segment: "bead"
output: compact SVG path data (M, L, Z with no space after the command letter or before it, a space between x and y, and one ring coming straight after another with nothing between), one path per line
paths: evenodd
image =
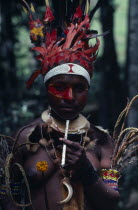
M30 151L34 153L37 152L38 148L39 150L40 145L38 144L36 145L31 145Z
M48 146L47 145L46 139L44 138L43 138L39 140L39 144L44 147Z
M51 117L48 117L45 121L45 122L47 125L51 125L52 124L52 120Z
M83 139L86 143L89 143L90 142L90 138L86 136L84 136Z
M96 145L96 142L98 142L94 140L90 142L86 147L86 151L89 151L94 150L94 149Z
M26 143L26 147L29 152L33 152L33 153L37 152L38 149L40 145L38 144L33 145L27 144Z
M26 144L27 151L30 151L30 144Z
M47 128L47 133L51 133L53 129L50 127Z

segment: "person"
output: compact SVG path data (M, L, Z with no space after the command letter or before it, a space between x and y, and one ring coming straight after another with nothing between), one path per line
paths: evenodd
M93 62L96 58L99 42L96 32L89 29L90 25L90 16L88 16L88 10L89 6L88 1L83 1L78 5L74 15L71 15L71 22L67 25L63 22L64 29L62 32L52 25L54 20L54 16L47 0L47 8L43 22L44 24L35 16L35 10L24 1L26 9L28 10L30 17L31 40L37 45L34 49L41 54L37 57L42 63L40 70L34 72L27 83L29 88L39 74L43 75L47 93L47 98L49 105L49 109L43 112L41 116L30 124L20 129L16 136L11 159L7 164L6 184L9 186L9 193L13 198L7 202L2 201L2 208L6 210L21 210L23 205L25 209L44 210L100 210L104 209L109 210L115 210L119 197L119 193L115 187L104 182L100 175L102 169L110 170L111 166L111 158L113 150L113 143L112 139L107 132L96 127L89 122L81 113L87 102L88 92L93 70ZM15 196L12 195L11 188L8 181L13 179L15 183L19 182L25 187ZM96 38L96 45L89 47L88 42L89 38ZM25 179L25 183L20 182ZM47 38L45 42L44 36ZM65 1L67 8L67 1Z

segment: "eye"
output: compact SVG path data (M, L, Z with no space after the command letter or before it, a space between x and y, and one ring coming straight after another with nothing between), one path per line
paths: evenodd
M67 87L65 85L61 84L55 84L54 87L57 91L62 91L66 90Z
M88 90L88 87L87 86L83 84L80 84L75 86L76 91L81 92Z

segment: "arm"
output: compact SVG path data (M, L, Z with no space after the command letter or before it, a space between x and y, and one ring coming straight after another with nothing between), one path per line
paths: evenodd
M19 148L21 149L17 149L19 145L25 143L27 139L27 135L28 131L24 129L20 129L20 131L16 134L15 139L17 139L17 144L16 142L15 149L17 151L12 153L14 154L10 162L9 168L10 172L10 181L12 181L12 187L11 191L14 192L16 192L16 195L13 196L16 202L19 203L20 203L20 197L21 199L20 191L21 193L20 183L19 185L17 184L21 182L22 178L22 174L20 172L19 168L13 164L17 163L21 165L23 165L24 161L24 155L26 148L25 146L21 147ZM15 204L15 203L10 196L5 194L4 198L1 200L0 201L0 205L2 209L3 210L19 210L23 209ZM8 175L7 177L9 177Z
M19 179L17 184L17 181L15 181L15 178L13 180L13 170L12 166L14 162L15 157L14 159L13 157L7 166L5 164L5 173L7 174L4 174L3 179L1 181L0 186L1 184L0 189L0 204L1 210L21 210L21 208L16 206L16 205L13 201L9 194L7 194L6 189L6 181L10 182L12 182L11 185L11 191L14 195L12 196L15 196L16 193L16 199L20 193L21 189L20 188ZM18 172L17 172L15 177L19 177ZM9 171L10 176L9 178L8 172ZM10 151L9 154L11 155ZM9 161L5 162L8 163L8 162ZM2 195L1 193L2 191ZM6 177L6 180L5 179Z
M106 209L109 210L113 209L112 210L116 209L118 198L119 200L119 195L118 191L115 190L103 182L101 178L100 180L99 174L96 181L95 179L95 182L89 181L88 183L84 181L83 183L85 191L86 194L88 199L92 206L93 206L98 210L102 210L104 205L105 210ZM95 161L93 157L90 157L91 156L90 154L86 157L89 157L89 158L91 166L95 164ZM107 158L107 163L105 159L105 164L107 167L107 164L109 161ZM102 170L103 167L101 167L101 163L99 163L99 164ZM82 171L85 173L86 168ZM86 162L85 165L86 167L88 167L88 163L87 166L86 166ZM91 170L94 170L94 168L91 168ZM87 178L85 175L85 179L87 180ZM104 168L106 168L105 166ZM108 151L107 152L108 154ZM91 179L92 181L92 178Z
M28 150L27 152L28 147L25 145L17 149L19 145L23 144L29 141L28 140L28 139L33 132L34 131L36 130L36 126L37 128L41 122L41 120L39 119L37 119L30 124L26 126L25 126L18 131L14 137L17 141L16 140L16 144L14 148L14 151L16 151L14 154L14 156L10 164L10 171L11 179L14 180L14 184L15 182L19 182L21 181L23 177L21 173L20 172L19 168L16 167L18 166L12 166L16 163L18 163L23 166L24 164L24 162L28 156ZM0 207L2 207L2 210L19 210L23 209L21 207L17 207L9 196L7 195L4 199L0 200ZM20 187L19 189L19 198L17 194L16 196L16 200L20 203ZM16 194L17 192L17 185L16 187ZM33 136L32 139L35 139ZM38 131L35 132L39 133ZM28 201L24 202L27 203ZM35 143L34 141L33 143ZM12 179L13 178L15 179Z
M67 146L67 157L66 161L68 165L68 168L73 169L78 176L81 180L83 184L85 192L87 198L91 204L91 206L98 210L103 210L103 205L106 210L113 210L116 208L117 202L119 198L119 193L104 183L100 178L95 169L98 169L100 172L100 169L105 168L110 168L110 161L111 163L110 157L112 153L112 149L110 143L105 144L107 145L101 146L101 160L99 160L97 156L91 152L86 153L83 148L79 143L68 141L70 140L62 140Z

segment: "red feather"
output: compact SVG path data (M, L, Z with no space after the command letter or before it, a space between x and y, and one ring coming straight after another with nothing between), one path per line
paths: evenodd
M40 73L41 75L41 70L36 70L31 76L27 82L26 81L27 88L31 88L31 86L34 81L38 76Z
M80 4L77 8L75 13L73 17L73 20L78 19L78 22L80 22L83 15L82 8L81 10Z
M45 45L48 46L54 42L55 42L56 39L57 41L57 30L55 29L54 31L53 29L51 33L49 32L46 33L46 40Z
M35 47L31 49L38 52L42 55L43 56L47 53L47 49L44 47Z
M55 18L53 15L53 13L50 7L47 7L44 17L43 21L46 22L52 22Z
M94 45L95 46L89 49L84 51L85 54L89 55L90 53L90 55L94 53L98 50L100 43L100 41L97 37L97 43Z

